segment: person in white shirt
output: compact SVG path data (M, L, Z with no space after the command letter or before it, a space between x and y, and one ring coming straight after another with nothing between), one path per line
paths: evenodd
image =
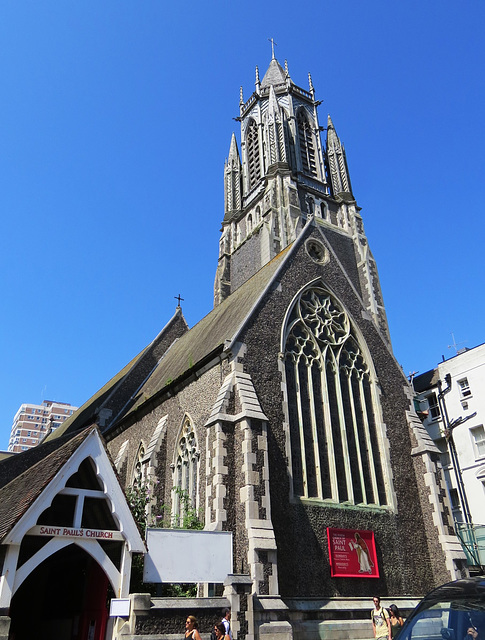
M223 624L224 625L226 632L227 636L228 634L231 640L233 640L233 636L232 631L230 625L231 614L231 610L227 608L226 607L223 611L222 625Z

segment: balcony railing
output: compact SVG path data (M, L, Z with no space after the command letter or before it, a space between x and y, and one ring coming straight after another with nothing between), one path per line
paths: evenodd
M485 525L461 523L455 522L455 529L456 533L459 538L467 559L467 564L471 566L485 566Z

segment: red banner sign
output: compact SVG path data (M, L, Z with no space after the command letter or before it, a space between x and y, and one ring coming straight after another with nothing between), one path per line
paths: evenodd
M327 528L327 533L331 573L331 577L353 577L376 578L380 577L377 562L374 535L374 531L360 530Z

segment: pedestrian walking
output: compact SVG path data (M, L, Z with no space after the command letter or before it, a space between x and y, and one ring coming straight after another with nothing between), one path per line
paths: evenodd
M222 622L216 625L215 624L216 640L230 640L230 636L226 633L226 629L223 623Z
M389 608L389 618L391 630L391 638L395 638L398 634L402 627L404 622L400 612L398 608L395 604L391 604Z
M374 637L377 639L389 638L391 640L391 629L389 615L380 603L380 597L374 596L373 598L374 608L371 614L371 618L374 632Z
M201 640L200 634L198 630L198 625L197 621L195 617L191 615L189 615L186 620L185 627L185 640Z
M228 608L224 608L222 614L223 612L223 616L222 621L221 621L225 628L225 633L229 636L230 640L233 640L233 636L230 624L231 616L231 610Z

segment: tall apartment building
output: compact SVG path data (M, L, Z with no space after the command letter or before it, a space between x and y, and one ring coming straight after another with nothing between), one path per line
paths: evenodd
M34 447L41 442L48 432L54 430L58 427L78 408L68 403L46 400L40 405L24 403L20 406L14 418L8 447L8 451L16 453Z

